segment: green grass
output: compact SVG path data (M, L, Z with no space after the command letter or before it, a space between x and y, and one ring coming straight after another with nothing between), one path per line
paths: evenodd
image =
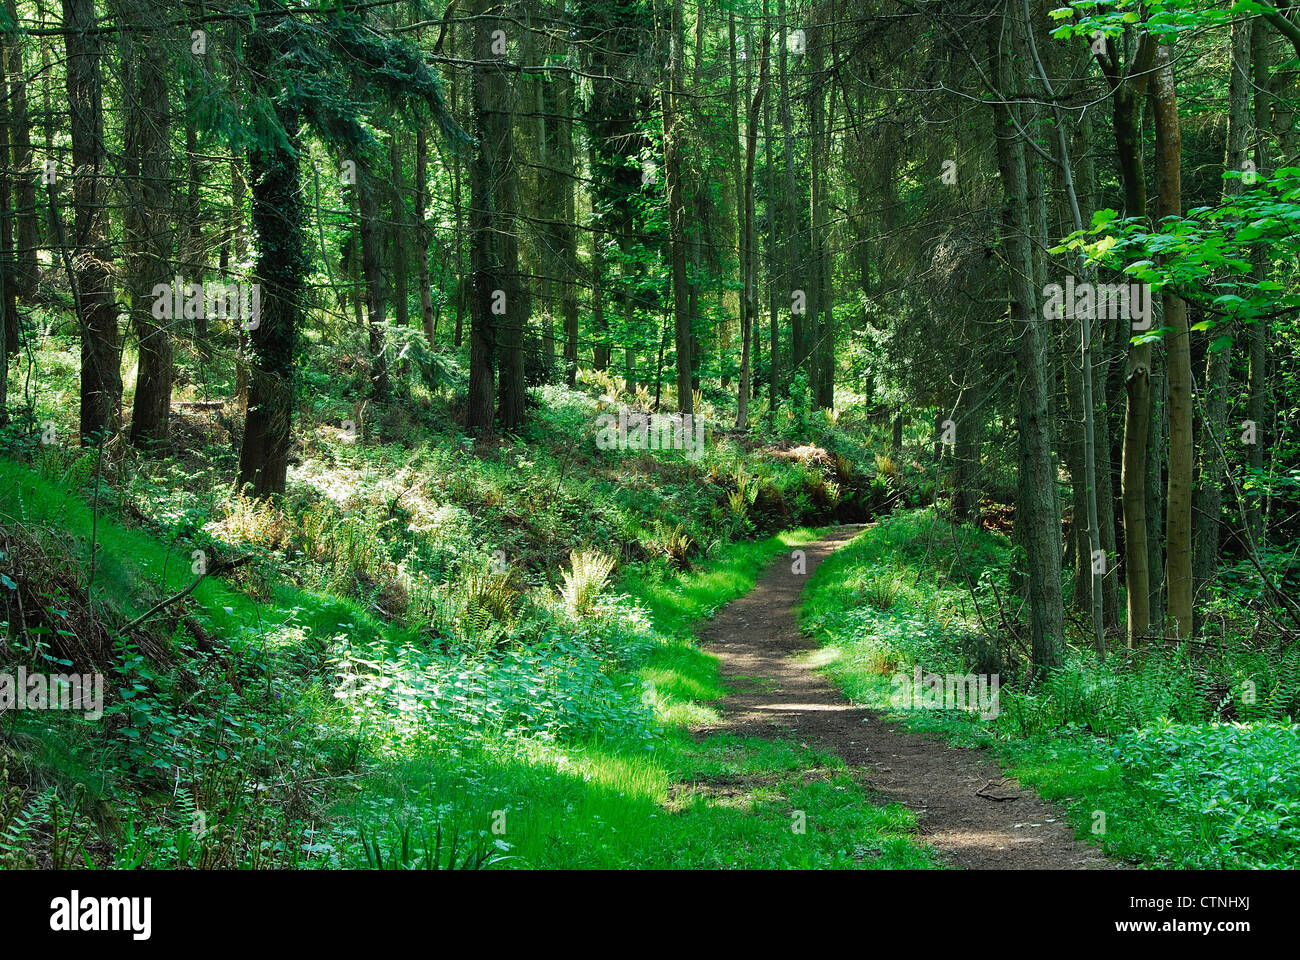
M868 530L821 565L808 586L800 615L802 627L824 644L812 657L852 700L883 711L888 719L963 747L989 750L1012 774L1063 805L1078 834L1120 858L1168 868L1300 867L1300 772L1293 761L1300 734L1287 715L1295 698L1289 659L1266 668L1261 655L1245 652L1217 659L1187 650L1150 651L1139 657L1114 656L1100 665L1084 643L1070 650L1064 669L1026 691L1023 656L1012 642L985 640L967 585L972 584L986 618L995 607L990 582L997 582L1005 601L1009 545L999 535L952 526L921 510L890 517ZM988 721L961 710L896 709L890 697L896 672L910 673L915 664L933 673L998 673L1001 677L999 716ZM1226 724L1215 719L1219 703L1228 703L1244 722ZM1244 699L1236 694L1243 677L1259 688L1259 697Z
M699 742L682 735L666 741L652 754L637 756L585 745L556 754L507 761L491 755L464 756L454 763L435 757L417 759L378 771L355 801L338 811L352 821L372 823L391 848L409 823L417 823L431 836L433 822L464 824L507 859L502 865L526 868L924 868L932 865L928 855L911 840L915 819L900 806L873 806L839 761L794 745L716 735Z

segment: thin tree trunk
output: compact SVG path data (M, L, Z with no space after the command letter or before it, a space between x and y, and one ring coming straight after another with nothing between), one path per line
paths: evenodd
M39 213L36 197L36 182L31 135L31 122L28 110L27 86L22 43L15 39L6 44L4 69L8 77L8 99L10 124L16 225L15 236L15 293L20 300L30 302L36 291L39 267L37 252L39 244ZM5 5L11 19L17 21L17 0L6 0ZM16 340L10 347L12 353L17 351Z
M1016 396L1020 455L1015 526L1025 549L1031 624L1031 644L1035 672L1040 675L1063 664L1065 640L1060 575L1060 528L1055 483L1055 467L1048 416L1047 336L1038 314L1031 232L1030 201L1024 142L1018 134L1017 108L1005 102L994 102L998 160L1003 195L1007 198L1004 216L1004 242L1010 266L1012 293L1012 317L1018 342L1017 363L1021 382ZM1020 42L1001 38L995 22L991 38L999 89L1006 98L1014 89L1012 60L1021 58L1009 47ZM1009 14L1000 26L1014 39L1017 30Z
M391 392L383 328L389 294L387 281L382 266L382 255L384 244L384 230L381 218L379 199L379 179L369 165L359 162L357 169L357 191L359 207L358 227L361 249L361 264L365 285L370 373L370 395L373 400L381 402L387 400Z
M430 348L434 348L436 339L434 304L432 298L429 264L430 230L426 215L429 200L428 179L428 143L426 126L422 123L417 126L415 184L415 199L417 276L420 290L421 320L424 333Z
M1262 320L1250 325L1247 336L1248 364L1246 417L1255 424L1255 443L1247 447L1247 463L1256 476L1263 474L1265 446L1273 435L1268 408L1268 324ZM1271 165L1265 131L1269 128L1269 70L1272 56L1266 31L1256 28L1252 34L1252 74L1254 94L1253 110L1255 131L1254 163L1259 175L1265 175ZM1265 543L1266 525L1257 497L1251 496L1246 500L1245 523L1249 535L1258 547ZM1268 271L1270 254L1264 245L1258 245L1254 252L1253 265L1256 276L1265 277ZM1292 152L1284 149L1283 156L1292 156Z
M754 187L754 175L759 111L763 102L767 77L767 57L760 60L757 84L748 112L745 137L744 194L744 214L741 251L743 263L742 320L742 355L736 426L740 429L747 428L749 397L752 377L750 351L758 311ZM765 37L764 50L768 46Z
M1166 579L1170 626L1174 638L1188 638L1193 629L1192 523L1193 423L1190 346L1186 303L1167 288L1163 294L1164 324L1171 332L1168 337L1169 451L1166 541ZM1151 94L1156 138L1157 176L1160 218L1181 216L1181 135L1172 62L1168 46L1162 43L1156 55L1156 70Z
M668 81L661 95L661 107L664 127L667 212L668 217L676 358L677 405L681 414L691 414L693 410L691 349L692 345L692 319L689 309L689 291L686 265L685 208L682 175L681 142L683 135L678 99L682 91L683 0L671 0L671 18L667 38L670 47Z
M394 321L399 327L406 328L410 326L410 318L408 292L408 267L409 261L408 238L409 225L404 200L402 136L395 129L390 136L391 201L391 213L387 232L392 261Z

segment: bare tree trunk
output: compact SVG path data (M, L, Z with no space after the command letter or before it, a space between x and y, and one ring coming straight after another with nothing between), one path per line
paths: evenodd
M1258 475L1264 471L1264 448L1273 434L1268 409L1268 324L1261 321L1250 325L1248 335L1247 419L1256 425L1255 442L1246 451L1248 466ZM1255 132L1254 163L1257 171L1262 175L1269 169L1270 161L1265 132L1268 128L1269 69L1272 56L1266 32L1256 28L1252 34L1252 72L1254 95L1253 107ZM1248 534L1261 547L1265 541L1266 525L1257 499L1253 496L1247 499L1245 522ZM1267 274L1270 252L1261 244L1255 249L1254 270L1260 278ZM1284 150L1283 157L1292 155L1289 150Z
M1168 476L1166 574L1169 613L1174 638L1187 638L1193 630L1192 517L1193 428L1190 347L1186 303L1167 289L1163 294L1164 324L1171 332L1167 340L1169 408L1169 472ZM1172 63L1168 46L1162 43L1157 51L1151 103L1155 122L1159 211L1161 218L1181 216L1181 136Z
M1048 416L1048 338L1039 316L1029 208L1030 202L1024 143L1018 132L1017 107L1004 101L1014 89L1012 59L1020 59L1015 21L1008 14L1000 25L992 25L990 43L1003 100L994 104L999 169L1006 206L1004 213L1004 243L1010 264L1013 320L1018 341L1017 362L1021 382L1016 396L1020 455L1015 526L1025 550L1031 622L1031 638L1034 669L1040 675L1063 663L1065 640L1060 574L1061 555L1055 467Z
M492 33L509 27L500 4L487 7L491 0L477 0L474 12L485 20L474 29L473 109L478 145L471 173L471 245L474 281L472 308L470 405L468 423L472 429L491 430L493 366L497 366L497 416L506 430L523 422L525 393L523 337L529 309L527 291L519 275L517 236L517 176L514 157L511 88L503 58L492 51Z
M396 128L390 136L391 202L390 206L391 214L387 232L392 262L394 321L398 326L405 328L410 326L408 291L409 250L408 241L409 224L404 202L402 137Z
M824 73L824 31L830 31L832 50L836 16L832 2L828 26L814 28L809 41L816 51L813 61L812 157L813 161L811 211L813 256L817 265L819 319L815 316L810 325L815 337L811 364L815 386L814 399L818 406L827 409L834 407L834 358L835 338L833 284L833 260L830 242L828 182L834 123L834 98L827 107L827 88L831 83Z
M779 72L780 118L782 129L785 190L783 210L785 214L785 289L781 292L787 304L791 302L797 277L804 262L800 241L800 231L798 227L797 198L798 194L793 143L794 138L788 75L788 62L790 39L788 35L785 0L778 0L779 50L778 64ZM805 314L791 310L791 374L803 367L806 357Z
M415 185L415 197L417 277L420 289L421 317L423 330L430 348L434 348L436 335L434 307L432 298L429 265L430 232L426 214L429 201L428 180L428 143L426 126L422 123L417 127Z
M777 240L775 171L772 160L773 118L772 97L766 97L763 104L764 122L764 157L767 191L767 202L768 228L765 235L769 320L769 364L768 411L775 411L779 403L781 390L779 341L780 335L775 279ZM771 36L768 28L762 55L764 64L770 64L771 54ZM763 0L762 16L765 24L769 23L769 0Z
M130 38L134 88L127 125L125 156L135 175L126 212L125 231L130 263L132 321L139 339L139 361L130 440L134 446L143 447L162 442L167 438L173 373L171 329L154 321L152 292L156 284L166 282L171 275L168 237L171 228L169 178L170 154L170 119L166 48L161 42ZM152 4L135 7L142 12L146 38L164 21L166 15Z
M83 444L96 444L119 429L122 388L117 310L111 278L111 254L107 239L107 205L106 162L100 70L101 44L92 0L62 0L66 30L67 84L72 145L75 220L73 246L76 267L74 280L81 336L80 432Z
M572 82L566 77L557 81L557 111L562 116L557 120L556 176L562 191L563 201L560 210L562 221L562 258L566 274L561 290L561 310L563 317L565 341L564 350L566 380L571 387L576 383L579 323L579 271L575 222L573 122L570 118L574 109L572 101Z
M8 95L14 187L16 229L15 234L15 266L14 283L17 298L30 302L36 291L39 267L37 252L39 244L39 213L36 196L36 176L34 168L31 125L28 109L27 84L23 55L23 46L16 38L5 45L3 69L8 76ZM5 5L11 19L17 21L17 0L6 0ZM10 353L17 352L17 341L9 345Z
M384 230L381 218L378 190L379 179L368 163L358 162L357 179L359 210L358 228L361 248L361 263L365 284L370 372L370 397L376 401L386 401L391 392L383 328L389 292L382 265Z
M745 136L744 197L744 211L741 249L743 282L741 319L742 355L736 426L741 430L747 427L749 398L752 378L750 351L758 311L757 290L757 267L755 225L754 179L758 119L766 87L768 62L766 56L760 62L757 84L748 112ZM769 43L765 37L764 51Z
M667 38L670 47L668 81L661 95L666 173L666 187L675 334L678 410L685 415L693 413L692 374L692 319L689 309L689 294L686 264L685 209L682 176L681 145L683 134L678 99L682 91L683 0L672 0L671 17Z
M1151 600L1146 500L1148 448L1151 418L1152 343L1147 340L1129 345L1125 381L1126 402L1121 473L1127 601L1127 643L1131 648L1137 639L1145 636L1150 626ZM1117 158L1125 195L1125 217L1146 217L1146 191L1140 126L1143 95L1149 82L1149 67L1154 54L1154 40L1145 32L1139 37L1137 51L1126 75L1122 77L1108 71L1113 93L1113 115ZM1114 56L1114 44L1106 44Z
M16 260L14 244L13 178L11 172L10 149L11 129L8 58L11 51L6 43L0 46L0 162L5 169L0 172L0 324L6 349L0 356L0 360L5 366L6 380L8 360L17 352L18 329Z

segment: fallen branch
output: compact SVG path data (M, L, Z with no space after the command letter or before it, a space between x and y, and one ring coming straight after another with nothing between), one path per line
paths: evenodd
M989 780L980 790L976 791L976 795L985 799L998 802L1013 801L1020 799L1020 795L1010 796L1000 796L984 792L993 785L993 781ZM997 784L1000 786L1008 782L1005 778Z
M222 563L201 574L187 587L175 594L161 601L149 610L117 631L120 634L127 634L160 611L190 595L204 579L211 575L218 574L223 574L246 564L253 559L252 555L245 555L234 560Z

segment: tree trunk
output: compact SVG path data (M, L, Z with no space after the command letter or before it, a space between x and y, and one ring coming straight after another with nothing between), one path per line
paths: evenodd
M1248 467L1258 477L1264 470L1264 448L1273 435L1268 410L1268 324L1263 320L1249 325L1248 338L1247 418L1256 425L1255 442L1246 450ZM1259 175L1265 175L1270 165L1265 132L1268 128L1269 69L1272 58L1266 31L1257 28L1252 34L1252 72L1254 95L1253 101L1255 133L1254 162ZM1247 533L1258 547L1265 542L1265 522L1257 496L1247 497L1245 523ZM1256 275L1263 278L1268 272L1270 255L1266 246L1258 244L1254 252L1253 264ZM1294 155L1284 148L1283 156Z
M741 320L742 348L741 372L738 396L737 429L747 428L749 398L752 378L750 353L758 309L757 292L757 271L755 223L754 179L758 118L765 92L767 73L767 57L760 61L756 90L748 110L745 137L745 156L743 189L744 205L741 250L743 283ZM764 46L765 51L768 42L765 37Z
M563 202L560 208L562 220L560 235L562 242L562 259L565 275L561 290L561 310L563 317L565 341L564 346L566 381L571 387L576 383L579 325L579 271L575 220L573 123L569 118L573 111L572 94L572 82L566 77L556 81L557 91L556 111L562 116L557 121L557 137L555 161L557 168L555 175L562 192Z
M779 73L780 119L782 130L785 188L783 200L785 248L785 289L781 291L787 305L791 302L804 261L800 246L800 231L798 227L798 192L794 159L793 131L788 74L789 37L787 33L786 0L778 0L779 49L778 64ZM805 314L791 310L791 372L799 371L806 359Z
M21 300L30 302L36 291L39 267L37 249L40 243L39 230L39 213L36 196L36 174L34 168L30 118L28 110L27 84L22 43L13 38L6 46L3 69L8 76L8 95L14 189L16 229L15 234L15 272L13 277L16 295ZM17 0L6 0L5 6L12 20L17 20ZM16 341L8 345L10 353L16 353L18 346Z
M1016 398L1020 456L1015 524L1025 551L1030 610L1032 654L1035 672L1040 675L1063 664L1065 641L1060 575L1061 551L1055 468L1048 417L1048 339L1039 315L1031 234L1030 202L1024 143L1018 133L1017 108L1005 102L994 102L999 171L1006 203L1003 240L1010 266L1013 323L1018 340L1017 365L1021 381ZM1021 46L1020 40L1001 38L995 21L990 43L995 61L998 87L1005 99L1014 89L1012 59L1022 59L1010 46ZM1009 14L1001 23L1002 33L1014 36L1018 32Z
M277 119L289 138L287 145L274 141L252 148L249 158L253 227L257 242L256 282L261 285L261 310L257 325L249 331L248 409L240 455L237 489L260 499L284 493L291 440L291 421L295 396L294 357L303 311L303 298L308 261L305 230L306 218L298 159L300 146L298 113L277 105ZM272 45L258 36L269 28L264 26L250 38L250 65L276 56ZM271 99L281 92L277 89L263 89L257 92Z
M434 307L432 297L429 264L430 230L426 215L429 201L428 180L428 146L427 129L424 123L420 123L417 128L415 184L415 198L417 277L420 289L421 319L423 331L430 348L434 348L436 335Z
M135 90L127 123L125 157L135 174L125 218L126 247L130 256L131 317L139 339L139 360L130 439L137 448L159 443L167 438L172 386L172 335L168 325L155 323L152 311L154 285L168 281L171 276L168 239L170 235L171 209L169 201L170 125L167 71L169 62L163 44L131 38ZM139 8L146 16L143 28L156 27L165 17L153 4Z
M74 187L74 289L81 335L80 433L83 444L96 444L119 429L122 386L116 304L112 285L110 248L108 244L106 160L100 73L101 44L92 0L62 0L66 30L66 80L70 114Z
M365 286L370 373L370 398L378 402L386 401L391 392L383 328L389 292L382 264L385 232L381 217L379 198L379 178L366 162L358 162L357 179L359 210L358 228L361 247L361 263Z
M1166 580L1170 625L1174 639L1190 637L1193 627L1192 522L1193 424L1190 347L1186 303L1168 289L1163 293L1164 325L1172 331L1168 334L1169 451L1166 541ZM1173 67L1168 46L1161 43L1156 55L1156 70L1152 90L1152 105L1155 124L1159 213L1161 218L1181 216L1181 139Z
M1152 342L1132 343L1130 339L1124 384L1126 399L1121 473L1127 602L1127 642L1130 647L1147 634L1150 625L1151 599L1146 500L1148 445L1151 421ZM1125 217L1146 217L1146 190L1140 126L1143 94L1149 81L1149 65L1154 52L1154 41L1145 33L1139 37L1137 54L1126 78L1113 81L1113 116L1117 157L1125 198ZM1133 331L1121 328L1130 338Z
M682 88L683 0L672 0L670 24L667 39L670 47L668 82L662 92L661 105L663 119L667 210L668 217L676 357L677 409L683 414L691 414L693 410L691 349L692 345L692 319L689 309L689 291L686 265L685 208L682 175L681 142L684 135L678 101Z
M402 136L395 129L390 136L391 213L387 232L392 265L392 294L395 324L403 328L410 327L408 291L409 253L408 247L409 225L404 201Z

